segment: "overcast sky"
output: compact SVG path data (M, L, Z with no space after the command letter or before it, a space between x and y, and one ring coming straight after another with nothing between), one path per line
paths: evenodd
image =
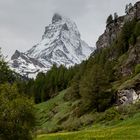
M107 16L112 13L117 12L119 16L124 14L125 5L128 3L134 3L139 0L0 0L0 47L2 48L2 52L6 55L11 56L16 49L20 51L25 51L30 48L34 45L39 42L44 32L44 28L51 22L52 15L57 12L72 19L77 25L81 34L83 40L84 40L90 45L94 47L96 42L98 38L103 32L105 28L105 24Z

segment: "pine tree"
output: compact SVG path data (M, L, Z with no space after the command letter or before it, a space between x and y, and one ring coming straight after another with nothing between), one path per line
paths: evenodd
M1 50L0 52L0 84L2 84L6 82L13 83L15 81L15 77L13 71L10 70L9 67L5 61L3 55L1 54Z
M93 109L97 109L95 110L100 111L100 107L101 109L102 107L103 106L99 107L100 103L98 103L104 100L104 95L105 91L109 86L108 78L106 76L103 69L100 65L96 64L95 64L90 71L90 73L89 71L85 77L84 75L84 78L80 84L80 94L82 98L83 102L84 105L87 110L92 108ZM108 104L107 102L106 105ZM100 96L101 95L103 96Z
M118 16L118 15L115 11L114 16L114 21L117 22Z
M110 14L107 19L106 23L107 25L111 23L112 23L113 19L113 16Z
M129 8L128 3L125 8L125 13L128 14L129 12Z

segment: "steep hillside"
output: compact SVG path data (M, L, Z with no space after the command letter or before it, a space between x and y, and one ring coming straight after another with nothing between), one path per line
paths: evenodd
M104 32L99 38L96 44L96 46L98 49L106 47L109 47L116 39L117 38L119 37L119 33L121 32L123 27L126 22L131 21L135 18L135 19L140 20L140 2L137 2L133 7L131 4L127 6L127 9L125 9L126 15L118 17L117 16L113 18L115 19L110 21L109 21L106 26L106 28Z
M70 110L72 110L72 104L74 104L70 101L64 101L64 96L66 92L67 91L62 91L64 92L59 93L59 95L55 97L54 98L49 100L48 102L44 102L40 104L39 104L36 106L37 110L37 121L38 119L37 125L38 129L38 133L41 132L41 133L44 132L44 133L49 132L53 132L57 131L61 129L60 127L61 121L63 124L63 120L67 119L67 118L70 114Z
M39 104L36 106L37 112L37 117L38 121L37 124L37 128L38 140L55 139L59 138L63 140L68 139L74 139L76 140L83 139L83 140L92 138L101 139L114 139L118 140L127 139L132 139L137 140L139 137L139 131L140 113L139 115L140 107L139 109L140 103L133 105L122 107L118 109L114 107L101 113L95 113L89 112L84 115L80 117L76 117L74 113L74 106L78 105L79 101L72 102L70 101L64 101L64 96L66 92L67 91L63 91L56 97L46 102ZM75 131L78 130L78 132L66 132L69 131ZM51 134L44 135L47 133L53 133Z
M122 17L117 17L116 19L112 19L111 22L107 24L105 32L99 39L97 42L97 48L87 61L80 64L76 70L76 72L67 87L64 94L60 93L55 97L44 103L38 105L38 114L40 114L39 119L40 125L39 130L47 133L49 132L78 130L85 127L95 124L99 122L107 123L113 120L124 120L132 116L139 111L139 105L137 105L132 108L128 105L139 102L140 96L140 57L139 53L140 49L140 12L140 2L137 2L134 6L129 8L127 14ZM53 107L47 110L48 103L53 103ZM39 111L42 107L46 109L39 113ZM61 97L61 100L57 100L59 97Z

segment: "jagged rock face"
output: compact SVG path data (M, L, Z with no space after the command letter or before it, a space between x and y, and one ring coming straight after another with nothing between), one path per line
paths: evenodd
M118 105L122 105L133 104L137 102L137 100L138 102L140 98L140 94L138 93L133 89L125 89L127 90L122 90L118 92Z
M130 44L128 52L126 57L128 58L122 60L121 62L121 66L116 70L118 73L118 75L120 75L124 77L126 76L130 76L133 72L134 71L134 67L138 64L140 64L140 38L137 38L135 46L131 46Z
M123 28L124 21L123 23L124 19L124 16L120 17L116 20L118 21L113 21L113 22L106 26L106 30L105 31L99 38L96 44L97 49L99 49L110 46L115 39L116 39L118 35L121 30L122 26Z
M60 15L56 13L55 13L52 19L52 22L53 24L57 22L62 20L62 19L61 15Z
M32 58L28 56L23 53L20 52L16 50L15 54L11 57L11 61L9 63L11 68L23 76L28 76L29 74L32 78L32 76L36 76L37 72L38 72L42 69L46 70L45 69L45 66L40 62L36 59Z
M82 61L88 58L91 53L93 52L93 48L89 47L85 42L81 40L80 34L75 23L68 19L58 14L55 14L52 19L52 24L51 24L45 28L45 31L41 41L30 49L24 53L21 53L17 51L15 53L12 57L10 63L11 67L17 72L23 75L23 74L28 73L24 69L28 70L28 72L29 73L37 73L40 71L46 71L51 68L54 63L58 66L63 65L67 67L73 66L74 64L78 64ZM27 65L30 63L32 66Z
M135 4L136 13L136 17L139 21L140 19L140 1Z
M117 19L113 21L109 24L106 27L105 31L99 38L96 44L97 49L99 49L110 46L117 37L119 33L120 33L123 26L125 22L127 22L133 20L135 17L138 20L140 20L140 2L138 2L129 10L128 14L127 14L124 16L120 17Z
M138 20L140 20L140 2L137 2L129 11L129 12L125 17L125 21L128 21L129 19L129 21L134 19L135 18Z

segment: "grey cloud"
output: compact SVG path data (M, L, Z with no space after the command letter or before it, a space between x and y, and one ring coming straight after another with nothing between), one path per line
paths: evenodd
M54 13L58 12L63 15L68 17L75 21L81 33L83 39L89 44L94 46L95 43L98 37L103 31L105 27L105 22L108 15L113 12L117 11L120 15L124 13L124 8L127 3L131 2L133 3L138 0L0 0L0 46L2 46L3 54L10 55L17 49L21 51L24 51L30 48L40 40L46 26L51 22L51 18Z
M88 4L87 0L52 0L52 3L54 7L54 11L55 10L58 12L63 14L64 15L71 17L75 17L82 16L84 13L85 15L88 10Z

